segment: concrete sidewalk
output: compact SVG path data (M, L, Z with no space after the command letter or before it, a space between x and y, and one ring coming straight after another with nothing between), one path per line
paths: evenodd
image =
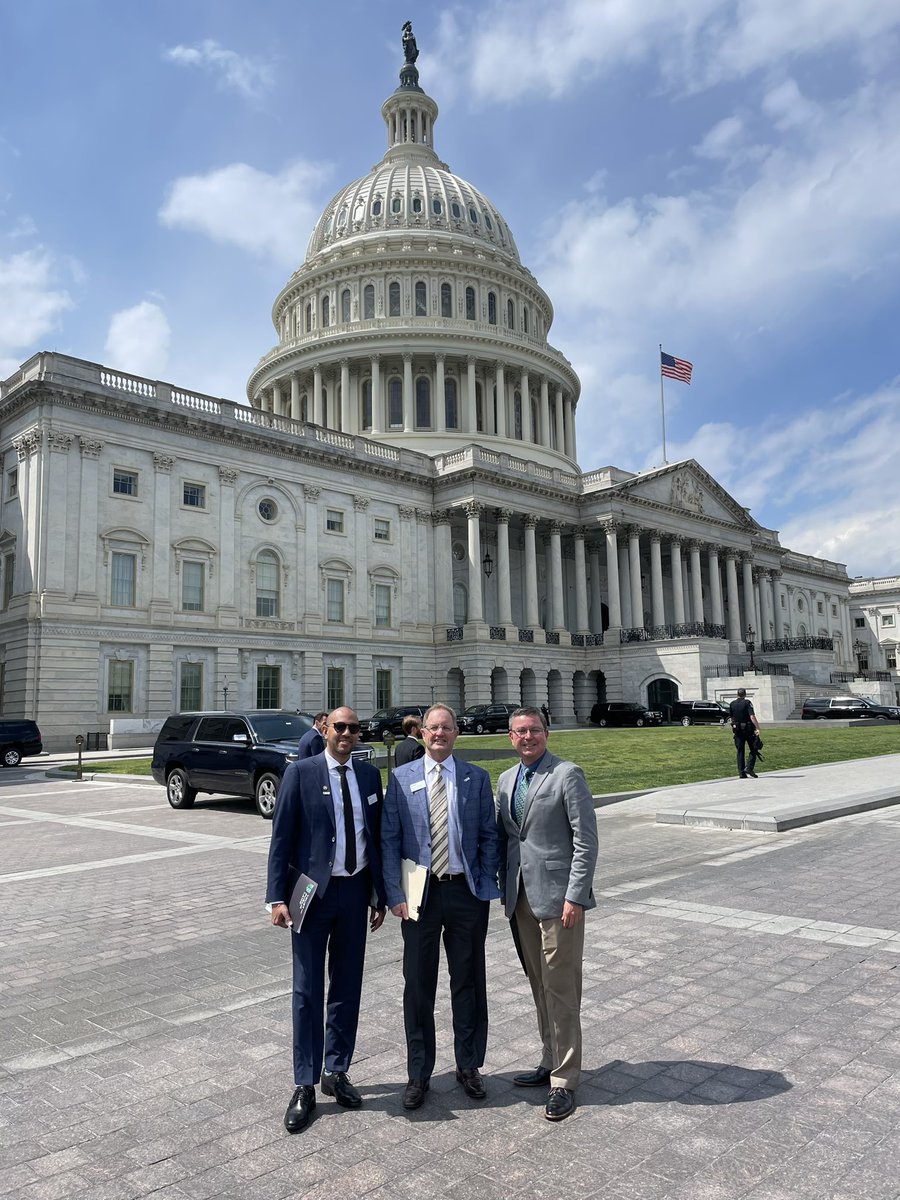
M900 803L900 758L899 754L768 772L755 779L730 778L657 790L653 795L658 823L778 832Z

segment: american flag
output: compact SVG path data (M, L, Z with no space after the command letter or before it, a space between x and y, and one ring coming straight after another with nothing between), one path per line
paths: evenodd
M692 365L689 361L677 358L661 351L661 376L678 380L687 384L691 383Z

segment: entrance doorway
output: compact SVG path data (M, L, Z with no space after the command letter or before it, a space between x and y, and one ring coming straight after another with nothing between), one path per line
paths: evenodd
M670 720L672 707L678 699L678 685L671 679L658 679L651 682L648 687L648 708L662 711L666 720Z

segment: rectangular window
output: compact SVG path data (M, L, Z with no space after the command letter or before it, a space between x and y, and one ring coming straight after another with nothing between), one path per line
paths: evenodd
M865 618L859 617L854 617L854 628L865 628Z
M110 605L124 607L135 607L136 555L129 553L113 552L111 558L110 593Z
M11 552L3 556L2 603L2 609L7 609L12 599L14 593L15 571L15 553Z
M819 601L817 603L817 611L819 614L823 614L824 610L823 602Z
M377 669L375 673L375 701L376 709L390 708L393 704L392 684L393 680L393 672L388 669Z
M386 628L391 626L391 585L375 584L375 626L379 628Z
M183 662L181 665L179 687L179 711L196 711L203 708L202 694L203 690L203 663L197 663Z
M389 519L381 518L374 518L374 540L385 542L391 542L391 523Z
M256 562L256 617L277 618L279 614L279 583L278 578L279 564L273 555L263 553L259 555Z
M344 606L344 581L339 579L328 579L326 597L326 618L327 622L343 623L345 618Z
M894 614L884 613L881 618L883 627L893 627L895 623Z
M108 662L108 694L107 711L111 713L129 713L133 711L133 686L134 664L130 661L122 661L113 659Z
M897 670L897 664L896 651L892 650L888 650L886 653L886 665L889 670Z
M197 483L183 482L183 506L202 509L206 509L206 485Z
M138 496L138 476L135 472L114 468L113 473L113 494L118 495L134 497Z
M204 564L195 562L183 562L181 566L182 578L182 611L203 611L204 605Z
M326 530L330 532L340 533L344 533L344 515L341 510L331 509L326 509Z
M836 604L832 604L831 609L832 616L835 617L838 615L838 609Z
M18 468L13 468L7 474L7 479L6 498L11 500L17 497L18 493Z
M280 666L258 665L257 670L257 690L256 707L260 709L279 709L281 705L281 670Z
M335 667L328 667L326 675L326 707L330 711L345 705L345 672L343 668Z

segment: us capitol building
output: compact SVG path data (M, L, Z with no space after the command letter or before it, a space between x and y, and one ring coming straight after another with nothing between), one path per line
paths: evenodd
M275 344L249 375L248 406L59 354L38 352L0 387L0 712L37 718L49 748L70 748L75 732L156 726L172 710L207 707L328 708L347 701L364 716L385 705L446 699L457 707L499 699L548 705L555 723L584 722L597 698L639 700L657 707L682 698L730 697L742 682L766 717L789 715L812 684L825 691L860 666L845 566L791 552L693 459L638 473L609 466L582 474L577 463L576 414L584 400L573 366L549 342L552 302L520 259L512 232L494 203L440 160L433 142L438 106L419 86L414 38L406 30L400 85L382 105L388 148L375 169L339 190L314 227L305 258L274 301ZM874 695L882 684L857 680L856 689Z

